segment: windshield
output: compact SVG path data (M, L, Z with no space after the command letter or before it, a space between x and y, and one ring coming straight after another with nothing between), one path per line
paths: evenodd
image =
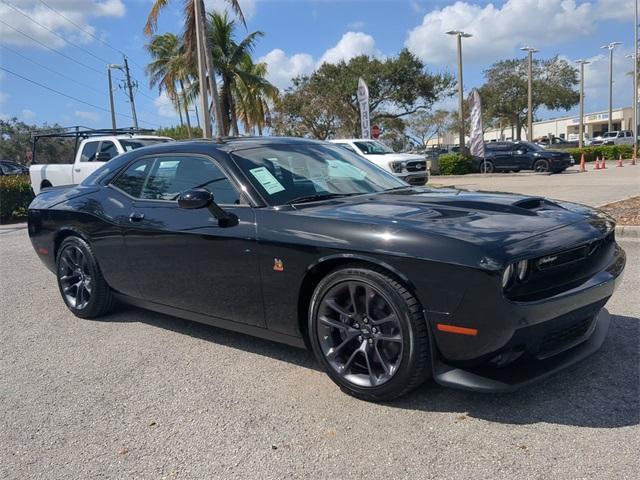
M607 132L602 135L603 138L616 138L618 134L618 132L617 131L613 131L611 132Z
M132 139L118 139L123 148L126 152L143 147L157 144L161 143L165 143L171 140L167 139Z
M361 150L363 154L368 155L387 154L392 153L396 153L391 149L382 143L375 141L357 141L353 143Z
M234 159L246 177L271 206L334 197L380 192L386 190L407 187L406 183L357 155L339 146L316 144L291 144L249 149L233 152Z

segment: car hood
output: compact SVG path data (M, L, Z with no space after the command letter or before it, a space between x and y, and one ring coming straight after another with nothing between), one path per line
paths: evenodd
M370 155L364 155L366 159L376 162L407 161L417 160L422 161L426 160L424 155L401 153L388 153L390 154Z
M613 227L613 221L607 214L581 205L547 200L543 198L490 192L475 192L453 189L413 188L385 193L349 197L335 201L297 206L305 215L374 225L383 232L394 234L408 229L430 235L437 235L477 245L489 250L499 248L570 225L594 219L600 219L612 225L602 226L602 233Z

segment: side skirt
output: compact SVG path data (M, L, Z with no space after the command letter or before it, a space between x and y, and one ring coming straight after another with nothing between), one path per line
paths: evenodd
M268 330L264 328L243 324L177 308L135 298L121 294L115 293L115 297L121 302L148 310L209 325L216 327L241 333L285 344L299 348L306 349L305 343L301 337L296 337Z

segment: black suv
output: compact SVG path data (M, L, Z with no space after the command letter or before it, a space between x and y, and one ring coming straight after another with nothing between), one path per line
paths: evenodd
M573 159L569 153L559 151L549 150L530 142L520 141L518 142L489 142L485 144L485 159L474 157L474 166L477 171L489 173L499 171L509 171L532 170L540 172L560 173L573 164Z

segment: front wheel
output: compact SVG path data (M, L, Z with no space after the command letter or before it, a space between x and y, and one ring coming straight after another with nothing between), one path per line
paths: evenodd
M540 160L536 160L533 166L533 170L537 172L548 172L549 170L550 164L549 166L549 161L545 159L538 159Z
M315 355L333 381L345 392L362 399L376 401L388 401L407 393L428 378L431 371L429 341L426 322L417 299L399 282L384 271L364 266L355 265L334 271L322 280L316 288L312 298L309 319L309 336Z
M492 173L496 170L495 169L494 163L488 160L486 160L479 163L479 172L482 173Z
M81 238L73 236L65 239L60 246L56 258L58 287L65 303L73 314L81 318L94 318L106 314L112 309L114 301L112 292L102 275L95 257L89 244Z

